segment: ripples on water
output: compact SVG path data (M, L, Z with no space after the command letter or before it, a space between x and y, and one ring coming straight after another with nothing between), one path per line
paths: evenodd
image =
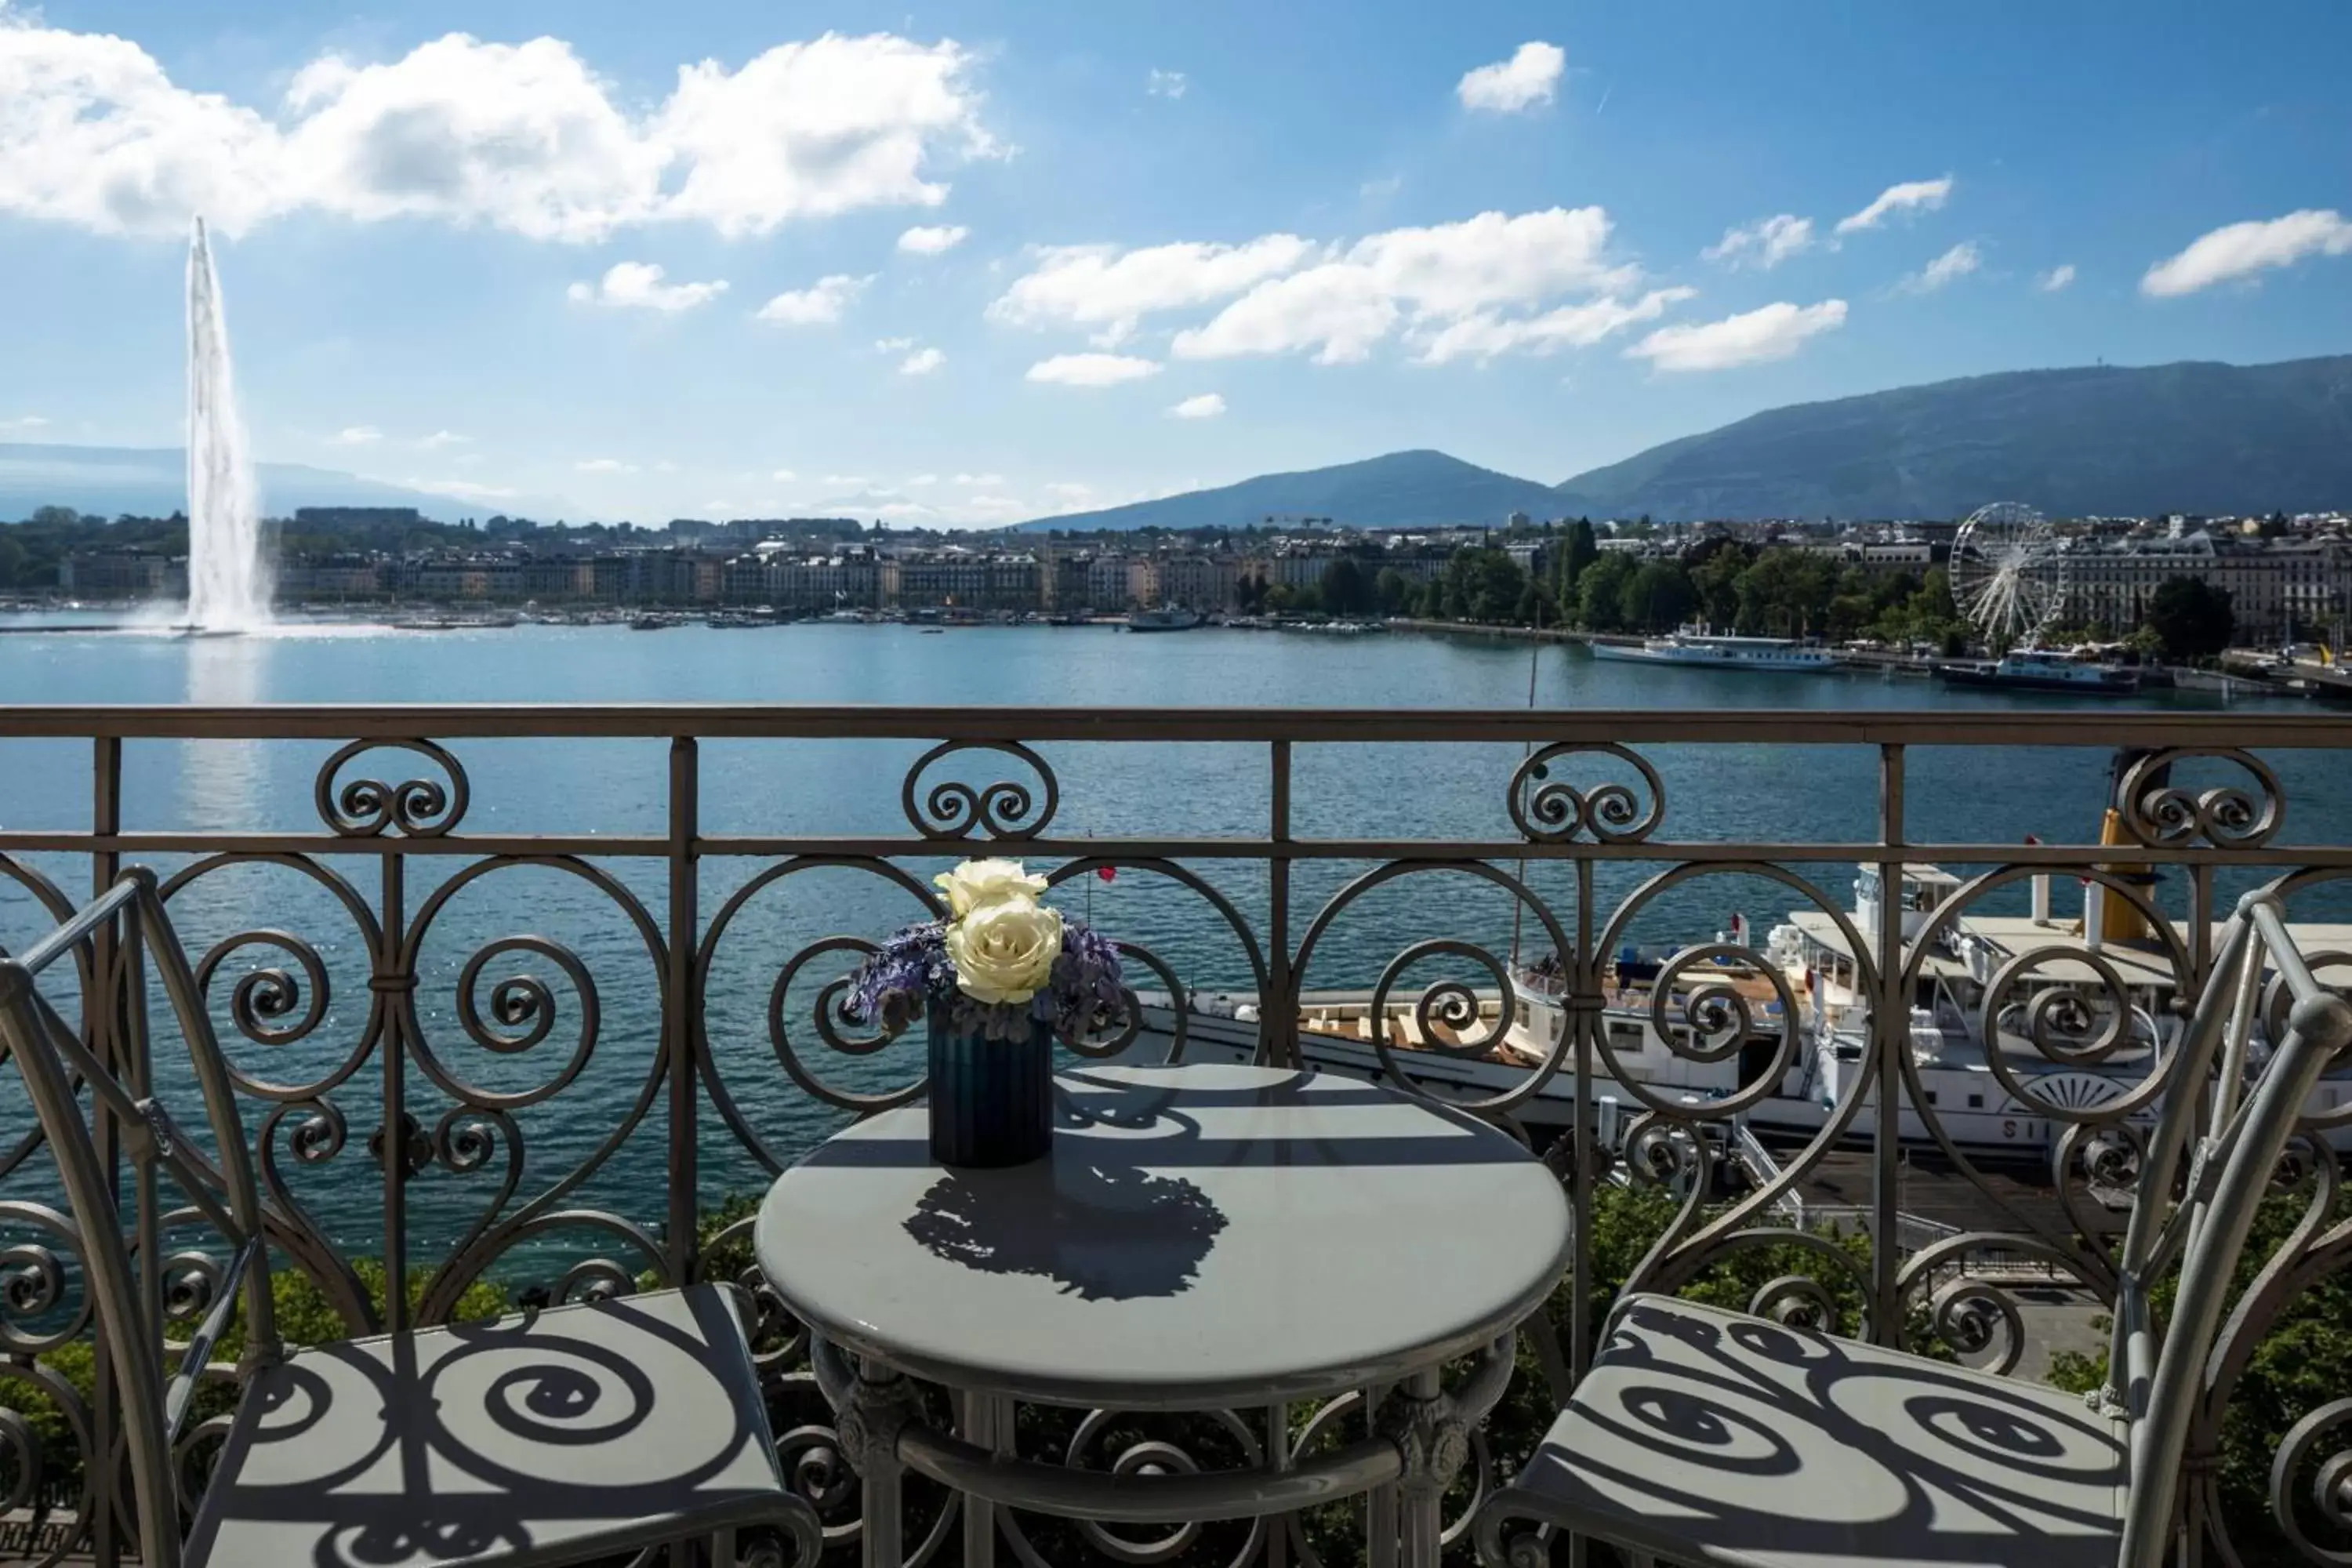
M1541 709L2021 707L2067 703L1865 677L1759 675L1598 663L1578 650L1475 638L1329 638L1217 630L1138 638L1103 629L985 628L926 637L910 627L809 625L753 633L541 627L430 635L316 628L232 641L37 634L0 637L0 688L47 702L725 702L1523 709L1529 688ZM424 938L417 1005L427 1047L446 1072L501 1093L544 1082L572 1056L582 1012L551 964L493 961L480 988L528 968L559 988L552 1037L528 1053L497 1055L468 1040L456 1016L457 974L482 942L529 931L572 946L598 984L601 1035L577 1083L518 1114L530 1153L519 1196L539 1193L613 1132L650 1089L658 1035L657 968L631 917L593 884L559 869L527 866L495 871L454 893ZM803 944L837 932L876 936L919 912L906 892L865 871L823 868L772 882L735 913L711 957L708 1034L723 1080L761 1140L788 1158L842 1121L791 1084L767 1039L768 994L781 966ZM1660 839L1867 841L1875 831L1877 756L1867 748L1723 745L1647 748L1669 802ZM1298 745L1293 827L1300 837L1376 840L1513 837L1505 797L1519 747ZM1056 837L1252 836L1266 831L1268 756L1259 746L1045 744L1062 787ZM905 834L899 784L921 742L708 742L700 754L704 834ZM667 742L492 741L457 742L473 790L465 832L659 836L667 832ZM2096 835L2109 758L2100 750L1916 748L1908 760L1908 823L1915 841L2088 840ZM246 1070L283 1083L316 1080L352 1053L369 1013L361 929L319 885L285 868L244 865L207 875L173 906L194 953L236 930L279 927L310 939L330 968L333 1003L311 1037L282 1048L230 1041ZM131 742L125 750L124 820L130 828L317 831L313 779L327 742ZM1491 883L1438 871L1385 885L1342 914L1302 977L1308 988L1368 987L1402 946L1433 936L1539 951L1538 924ZM1211 904L1158 877L1133 871L1066 888L1064 909L1155 949L1198 991L1250 984L1249 951ZM376 1241L378 1179L361 1144L381 1112L382 1067L373 1058L333 1096L353 1131L352 1148L295 1182L330 1234L358 1251ZM83 829L90 820L88 742L0 741L0 825ZM1626 937L1643 944L1706 940L1743 911L1759 942L1790 902L1773 884L1718 876L1677 889L1645 910ZM644 1122L572 1201L655 1218L666 1173L667 1121L658 1098ZM2284 841L2343 843L2352 814L2332 752L2273 753L2291 804ZM435 1257L481 1210L490 1178L435 1172L410 1187L416 1253ZM869 1093L913 1075L914 1048L849 1061L809 1047L810 1066L832 1082ZM706 1109L704 1197L756 1187L761 1171ZM1262 864L1208 860L1193 866L1262 934L1267 901ZM1293 876L1296 931L1364 866L1308 863ZM659 861L598 861L662 925L667 880ZM716 858L704 863L700 908L706 927L761 865ZM1596 868L1593 931L1653 868L1621 862ZM1526 876L1572 936L1578 923L1570 869L1536 864ZM0 885L0 942L19 944L41 926L28 898ZM455 867L420 856L408 861L410 920ZM372 907L381 899L378 861L352 855L330 860ZM448 1102L412 1067L408 1101L428 1130ZM355 773L393 782L425 771L379 751ZM86 887L87 868L66 856L32 858L70 891ZM1837 861L1811 872L1841 906L1850 900L1851 865ZM838 966L815 965L793 990L794 1018ZM2342 900L2295 909L2302 919L2346 917ZM0 1118L25 1114L9 1074ZM1433 963L1411 972L1415 987L1449 972ZM946 860L904 863L926 879Z

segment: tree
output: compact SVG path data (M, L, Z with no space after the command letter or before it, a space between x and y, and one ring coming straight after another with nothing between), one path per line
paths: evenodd
M2151 595L2145 619L2167 658L2178 661L2214 658L2229 647L2235 628L2230 594L2200 579L2184 575L2167 578Z
M1579 576L1599 555L1594 531L1589 518L1579 518L1570 530L1566 542L1559 553L1560 560L1557 595L1562 618L1573 618L1577 609L1575 595Z
M1577 591L1577 620L1586 630L1611 631L1622 627L1624 590L1639 570L1632 559L1621 552L1602 553L1580 577Z
M1664 632L1684 623L1696 600L1696 593L1685 571L1677 561L1654 561L1643 564L1626 579L1619 595L1622 621L1632 629Z
M1765 551L1738 580L1740 630L1796 637L1819 627L1835 590L1834 570L1827 561L1804 550L1786 548Z
M1359 614L1370 607L1371 591L1360 564L1353 557L1342 554L1329 563L1323 573L1320 594L1322 607L1330 614L1343 616Z
M1514 619L1521 625L1541 626L1546 597L1538 581L1531 575L1524 579L1519 601L1515 611Z
M1374 581L1373 595L1379 607L1383 614L1393 616L1406 614L1416 591L1413 583L1396 567L1382 567Z
M1701 558L1688 566L1700 613L1710 626L1727 631L1737 626L1740 613L1739 580L1748 568L1753 558L1746 547L1728 538L1711 542L1712 549L1703 545Z
M1527 573L1504 551L1492 548L1465 547L1449 559L1441 583L1444 614L1454 618L1486 624L1504 624L1516 618L1527 584Z

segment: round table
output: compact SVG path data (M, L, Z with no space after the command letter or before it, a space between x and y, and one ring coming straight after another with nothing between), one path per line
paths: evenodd
M901 1107L845 1129L778 1179L761 1207L755 1249L769 1283L812 1331L812 1357L866 1492L866 1562L889 1568L899 1563L898 1478L909 1467L966 1493L965 1561L992 1559L996 1505L1108 1522L1257 1517L1368 1492L1372 1561L1436 1563L1442 1493L1466 1454L1466 1433L1505 1391L1516 1325L1544 1303L1570 1263L1570 1212L1559 1181L1517 1142L1466 1114L1350 1079L1276 1068L1199 1064L1162 1068L1081 1067L1057 1076L1055 1138L1048 1159L1011 1170L946 1170L929 1161L925 1108ZM1253 1471L1120 1477L1019 1459L1010 1450L1013 1400L1108 1410L1266 1410L1271 1450ZM1355 1390L1383 1391L1370 1437L1307 1460L1289 1455L1285 1405ZM937 1382L961 1394L960 1436L934 1432L922 1420L905 1376ZM1448 1396L1438 1369L1474 1352L1481 1359L1466 1386Z

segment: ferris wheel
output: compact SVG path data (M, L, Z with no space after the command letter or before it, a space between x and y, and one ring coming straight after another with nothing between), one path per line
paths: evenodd
M2049 522L2036 510L2021 503L2000 502L1981 507L1964 520L1956 536L1950 559L1951 588L1957 605L1989 644L1998 647L2030 645L2058 617L2062 599L2058 572L2059 542Z

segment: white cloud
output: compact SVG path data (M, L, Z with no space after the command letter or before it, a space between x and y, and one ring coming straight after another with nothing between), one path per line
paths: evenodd
M1811 249L1815 242L1811 219L1783 214L1767 217L1747 226L1727 228L1720 241L1702 251L1702 258L1732 266L1769 269L1787 258Z
M1848 311L1845 300L1832 299L1806 308L1784 301L1708 323L1676 325L1659 329L1625 351L1627 357L1646 359L1658 370L1667 372L1702 372L1782 359L1793 355L1808 338L1843 327Z
M1230 305L1202 328L1178 332L1171 346L1178 357L1199 359L1287 353L1316 347L1316 363L1328 364L1362 361L1401 318L1396 300L1368 267L1333 262L1265 283Z
M951 481L958 486L983 489L1002 488L1006 482L1002 474L990 473L957 473Z
M2241 222L2212 230L2198 238L2177 255L2151 267L2142 279L2141 291L2152 297L2173 297L2289 265L2313 255L2338 256L2352 252L2352 222L2332 209L2304 209L2273 220Z
M876 351L884 353L902 353L913 347L917 341L913 336L879 338L875 342Z
M1639 279L1639 268L1610 265L1603 257L1612 225L1602 207L1588 206L1575 209L1552 208L1512 216L1491 210L1463 221L1373 235L1353 246L1348 259L1370 268L1387 289L1421 310L1455 315L1496 304L1527 303L1554 292L1620 289Z
M2036 287L2043 292L2056 292L2070 287L2075 280L2077 274L2074 263L2061 265L2036 277Z
M822 482L828 487L854 489L863 489L871 482L866 476L838 474L824 475Z
M1917 273L1907 276L1899 286L1908 292L1925 294L1938 290L1958 279L1979 271L1981 258L1977 245L1963 241L1931 260Z
M912 376L927 375L936 371L945 362L946 356L942 351L935 347L925 347L908 354L902 362L898 369L901 374Z
M516 498L520 492L514 488L456 479L428 479L411 478L402 481L408 488L462 500L498 500Z
M789 483L797 479L796 472L788 468L779 468L772 471L770 477L772 481Z
M349 446L371 445L382 440L383 433L380 429L368 426L354 426L343 428L331 438L332 444Z
M610 268L597 283L573 282L567 290L567 298L577 303L594 303L615 308L646 309L665 312L680 312L703 305L724 294L730 286L726 280L664 284L665 268L657 264L622 261Z
M789 325L825 324L839 321L846 308L871 281L871 276L827 275L807 289L781 292L770 299L756 314L760 321Z
M1149 73L1147 80L1147 91L1150 95L1172 100L1182 99L1190 84L1184 72L1152 68Z
M574 465L578 472L592 474L618 474L634 473L637 471L635 466L618 459L608 458L600 458L581 461Z
M1671 306L1695 297L1697 290L1685 286L1652 290L1633 302L1610 296L1528 316L1510 317L1482 311L1450 323L1423 340L1419 359L1425 363L1443 363L1464 356L1484 361L1512 351L1542 355L1568 348L1588 347L1632 325L1657 319Z
M1115 346L1146 314L1204 304L1242 293L1263 280L1291 271L1312 253L1310 242L1295 236L1275 233L1238 246L1184 242L1126 251L1102 245L1049 247L1041 250L1035 266L988 308L991 317L1018 325L1043 326L1070 324L1099 328L1097 346Z
M1202 419L1219 417L1227 412L1227 405L1222 395L1215 393L1205 393L1188 397L1172 405L1168 412L1175 417L1186 419Z
M1539 103L1551 103L1566 62L1563 49L1548 42L1532 41L1522 44L1509 59L1479 67L1464 75L1457 84L1456 94L1465 110L1499 113L1517 113Z
M953 248L968 237L970 230L964 226L919 226L906 229L897 240L897 249L902 252L923 255L938 255Z
M936 474L924 473L908 477L904 483L910 488L927 488L934 486L940 481Z
M51 422L44 416L29 415L0 421L0 430L28 432L47 426Z
M437 450L452 446L470 444L473 437L445 429L417 438L415 444L418 448L425 450Z
M1458 222L1377 232L1349 244L1320 246L1295 235L1273 234L1235 245L1182 242L1124 252L1110 245L1050 248L989 308L992 317L1021 325L1094 327L1097 348L1112 348L1138 330L1144 317L1229 300L1211 320L1177 331L1171 346L1177 356L1195 359L1311 351L1325 364L1359 361L1403 325L1410 342L1439 360L1517 347L1537 352L1592 341L1632 321L1651 319L1684 294L1669 291L1634 300L1621 297L1641 280L1641 268L1609 258L1610 220L1603 208L1590 206L1509 215L1492 210ZM1565 296L1588 297L1539 317L1532 313Z
M675 89L656 105L639 110L557 37L506 45L452 32L394 60L363 65L327 54L295 71L282 102L260 108L178 86L141 46L119 37L47 26L30 15L0 29L0 210L105 233L177 234L198 211L232 237L286 214L311 210L365 223L404 217L498 227L536 239L589 243L628 226L696 220L727 235L765 234L788 221L876 206L939 205L949 188L931 175L943 158L992 156L1003 151L981 122L971 53L950 40L926 46L886 33L779 44L731 71L713 59L680 67Z
M1150 359L1100 353L1060 354L1032 364L1024 378L1029 381L1075 386L1097 387L1113 385L1158 374L1162 367Z
M1838 235L1875 228L1891 214L1913 211L1931 211L1943 207L1956 183L1953 176L1948 175L1938 179L1902 183L1888 187L1863 209L1841 220L1834 227Z
M1563 293L1610 294L1638 280L1639 268L1610 263L1605 255L1611 223L1598 206L1506 215L1491 211L1457 223L1386 231L1358 241L1339 258L1258 285L1201 328L1178 333L1171 347L1181 358L1212 358L1316 349L1318 363L1360 361L1402 321L1413 323L1416 338L1434 337L1450 322L1505 308L1534 306Z

